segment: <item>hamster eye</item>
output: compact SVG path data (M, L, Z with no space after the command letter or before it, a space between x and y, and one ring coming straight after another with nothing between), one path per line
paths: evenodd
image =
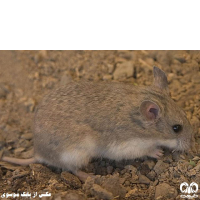
M180 132L182 130L182 126L180 125L174 125L173 127L173 131L176 133Z

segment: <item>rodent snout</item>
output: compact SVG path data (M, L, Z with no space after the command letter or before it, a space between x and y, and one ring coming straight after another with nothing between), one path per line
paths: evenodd
M192 134L190 133L188 134L183 136L179 139L178 140L178 146L176 150L181 151L187 151L191 148L192 144Z

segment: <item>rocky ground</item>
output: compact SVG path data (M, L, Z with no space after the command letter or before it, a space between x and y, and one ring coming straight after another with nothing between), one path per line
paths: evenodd
M4 162L0 162L0 195L8 193L21 193L25 192L42 194L47 192L51 193L50 199L54 199L58 200L65 199L72 200L119 199L181 199L180 184L184 182L190 183L195 182L200 185L200 51L0 51L0 157L2 154L20 158L29 158L33 153L33 136L31 128L35 109L43 96L57 86L63 84L67 84L72 80L87 79L97 81L109 81L127 82L134 85L147 85L151 84L153 78L152 73L152 66L155 65L163 69L168 76L169 85L172 98L185 110L194 130L192 150L187 153L173 153L165 149L165 154L163 158L159 160L152 159L128 160L117 162L105 159L94 159L83 171L96 174L97 178L94 180L89 178L84 184L75 176L67 172L62 172L61 170L38 164L32 164L26 167L8 164ZM46 196L41 199L48 199ZM26 199L24 196L20 199ZM200 192L196 194L200 196Z

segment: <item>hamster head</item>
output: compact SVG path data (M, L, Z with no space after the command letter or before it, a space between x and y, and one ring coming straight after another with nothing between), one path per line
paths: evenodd
M170 98L167 80L167 78L164 72L155 66L153 70L154 76L154 83L149 87L145 89L144 93L149 94L144 96L144 101L141 102L140 108L140 112L146 126L146 128L158 141L158 146L163 146L179 151L184 151L189 149L191 145L192 137L192 133L193 131L189 121L188 120L184 111Z

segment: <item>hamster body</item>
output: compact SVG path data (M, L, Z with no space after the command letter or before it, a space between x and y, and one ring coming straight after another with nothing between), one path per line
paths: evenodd
M133 159L148 156L158 158L163 155L160 147L164 146L174 150L178 150L183 151L189 149L191 142L192 128L183 110L178 107L169 95L166 76L164 72L158 68L154 66L154 83L149 87L136 86L120 83L95 82L84 81L74 82L56 89L46 96L36 110L34 122L34 158L27 160L3 157L2 160L20 164L27 164L35 162L44 163L75 172L88 163L91 158L96 157L103 157L116 160L127 159Z

